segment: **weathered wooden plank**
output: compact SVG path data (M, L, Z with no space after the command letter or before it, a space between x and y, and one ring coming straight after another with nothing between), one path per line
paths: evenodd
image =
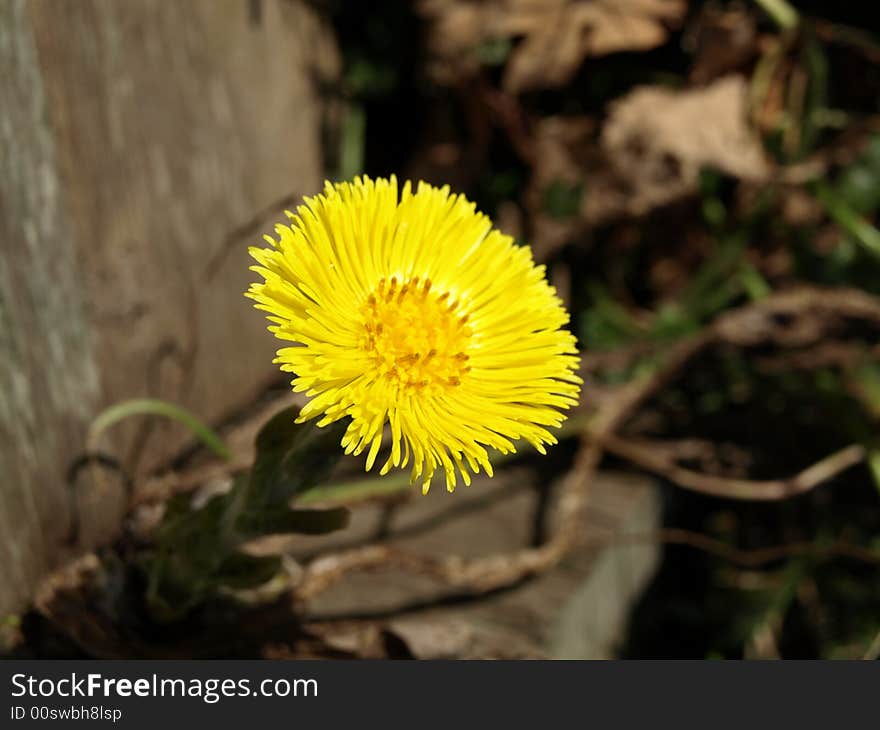
M19 602L51 561L51 546L59 541L65 528L63 466L73 455L82 436L82 424L97 405L98 379L77 270L76 251L67 243L70 219L64 204L44 84L39 68L36 44L24 0L0 3L0 177L0 437L0 616Z
M311 615L327 641L353 641L378 626L400 635L419 658L611 658L619 647L632 607L653 575L660 556L659 544L643 538L660 527L661 507L657 487L649 477L600 470L591 483L588 505L582 518L582 544L575 546L557 566L518 587L470 601L441 601L451 591L428 576L398 569L352 572L309 605ZM492 480L478 475L470 487L461 487L452 495L441 489L432 489L427 497L417 495L397 509L389 523L384 523L380 506L366 505L354 510L351 525L344 531L323 537L274 537L265 539L258 549L295 555L324 554L371 539L380 523L388 529L385 539L410 554L445 558L452 554L469 558L512 553L530 543L539 474L530 468L503 466ZM625 536L643 536L641 541L620 540Z
M83 426L101 407L127 397L154 396L181 403L211 421L245 404L277 372L271 362L274 346L242 294L250 279L245 241L227 242L227 235L256 212L291 193L313 192L321 182L321 106L313 82L316 63L332 74L335 62L331 37L305 3L284 0L194 0L187 2L91 0L11 0L0 7L0 226L0 264L0 379L0 614L21 605L37 578L58 555L67 520L62 473L82 444ZM179 449L185 435L175 428L132 426L114 433L113 451L143 469ZM91 515L92 533L109 534L120 514L111 494L101 494Z

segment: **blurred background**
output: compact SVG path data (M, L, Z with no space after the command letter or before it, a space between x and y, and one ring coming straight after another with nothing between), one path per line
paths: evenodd
M246 247L324 182L366 173L447 184L470 197L505 232L530 245L569 308L583 354L584 401L550 457L522 456L468 490L422 498L405 491L358 501L352 526L343 536L263 546L288 556L294 572L316 555L382 542L423 555L506 556L510 580L439 590L425 570L390 569L349 575L305 608L308 641L280 640L261 645L261 656L875 658L880 654L880 286L880 35L869 3L769 0L239 0L0 0L0 627L7 650L33 656L129 656L144 652L116 634L84 630L102 601L85 587L83 557L117 539L123 525L159 508L168 490L208 490L222 475L179 426L150 419L126 420L100 446L113 466L98 484L81 473L88 425L102 409L125 398L154 397L181 404L222 431L243 464L256 426L293 398L271 362L275 345L242 294L251 279ZM363 466L346 458L336 479L352 480Z

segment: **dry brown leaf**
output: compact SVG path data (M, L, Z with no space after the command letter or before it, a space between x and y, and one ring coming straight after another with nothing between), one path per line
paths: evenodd
M475 51L480 44L489 41L522 39L508 58L503 81L505 89L514 93L566 84L575 73L586 56L598 56L621 51L647 50L662 44L667 39L668 27L679 25L687 7L686 0L423 0L420 5L421 12L433 22L430 40L436 60L435 70L440 78L448 81L474 70L478 64Z
M639 216L696 192L701 169L713 168L745 181L761 181L770 171L758 136L749 126L747 114L747 83L741 76L727 76L706 87L683 91L657 87L640 87L613 104L599 136L592 133L589 118L561 117L543 119L536 127L534 173L528 201L535 214L533 245L551 251L588 227L624 216ZM547 190L556 185L582 190L578 210L568 218L555 219L544 210Z
M740 179L757 180L766 177L768 166L760 141L748 123L747 83L742 76L728 76L704 88L684 91L655 87L637 89L613 105L599 143L619 176L632 182L634 186L632 212L638 214L695 190L701 168L710 167Z

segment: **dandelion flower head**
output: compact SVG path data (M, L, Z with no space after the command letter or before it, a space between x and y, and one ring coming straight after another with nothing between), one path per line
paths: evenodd
M250 249L261 278L247 293L268 316L275 337L293 344L278 350L276 362L293 375L292 388L310 397L297 420L319 418L318 427L350 417L341 445L349 455L367 452L366 470L373 468L386 434L391 437L381 474L394 467L411 468L411 478L427 491L436 470L443 468L448 490L453 491L459 474L465 484L481 469L491 476L490 449L509 454L522 439L542 453L557 440L549 429L558 427L579 396L578 358L574 337L564 328L570 318L545 276L545 268L534 263L530 249L492 227L491 221L464 197L422 182L398 187L397 180L360 177L349 183L327 184L323 192L288 214L289 224L275 226L276 238L265 236L271 247Z

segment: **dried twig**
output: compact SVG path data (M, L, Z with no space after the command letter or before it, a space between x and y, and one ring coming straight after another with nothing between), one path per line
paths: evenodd
M457 557L442 559L410 553L388 545L370 545L319 558L310 565L305 578L294 587L295 595L299 601L307 602L332 586L346 574L355 570L397 569L428 576L454 589L480 594L511 584L509 559L503 555L473 561L466 561ZM644 533L619 533L607 538L579 541L594 548L617 544L655 544L682 545L708 553L744 568L756 568L788 558L809 555L847 558L872 565L880 565L880 553L851 543L839 542L823 545L810 542L799 542L748 550L737 549L705 534L680 528L667 528ZM525 567L532 567L536 573L543 563L534 563ZM524 578L528 573L517 575Z
M663 476L683 488L709 495L733 499L763 501L776 501L788 498L811 490L849 468L863 461L867 452L861 445L853 444L833 453L800 472L787 478L759 481L743 479L727 478L699 472L679 466L670 452L662 446L644 441L634 441L607 433L602 439L605 449L642 467Z

